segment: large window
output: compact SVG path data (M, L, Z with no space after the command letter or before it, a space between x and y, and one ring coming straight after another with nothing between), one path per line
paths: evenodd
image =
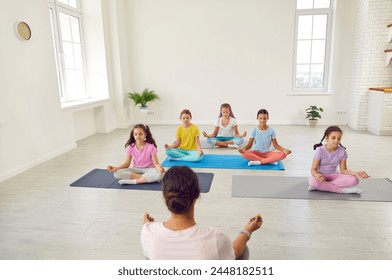
M49 9L52 26L52 32L58 75L61 101L62 103L80 100L88 98L86 87L85 69L84 52L82 31L82 17L79 0L49 0Z
M295 30L295 45L294 66L293 91L313 92L328 91L329 56L330 52L332 9L332 0L297 0Z

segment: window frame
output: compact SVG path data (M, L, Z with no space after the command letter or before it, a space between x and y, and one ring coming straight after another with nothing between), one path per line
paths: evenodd
M293 63L292 88L292 94L310 94L314 95L319 94L328 94L330 90L330 76L331 56L332 34L332 28L334 0L330 0L330 7L328 8L297 9L297 2L296 0L295 13L294 38L293 54ZM314 87L298 88L296 86L297 68L298 34L299 30L298 29L299 17L307 15L326 15L327 17L325 44L324 63L323 86L319 88ZM311 39L313 42L313 34Z
M70 6L64 4L55 0L49 0L49 12L51 13L52 23L52 35L54 35L54 48L59 87L60 95L60 99L62 106L67 103L80 101L90 99L91 97L87 87L86 59L85 46L83 32L83 22L81 10L80 5L80 0L77 0L77 4L78 8L74 8ZM67 81L63 47L62 40L61 42L62 35L62 31L59 22L60 18L59 14L62 13L74 17L78 19L81 51L82 62L82 66L84 89L82 94L75 98L71 98L67 88Z

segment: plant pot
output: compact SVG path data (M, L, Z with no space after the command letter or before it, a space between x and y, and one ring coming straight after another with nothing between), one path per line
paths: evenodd
M308 122L309 122L309 126L312 127L316 127L318 120L316 119L311 120L313 119L309 119Z
M145 114L147 114L148 110L148 106L139 106L140 113Z

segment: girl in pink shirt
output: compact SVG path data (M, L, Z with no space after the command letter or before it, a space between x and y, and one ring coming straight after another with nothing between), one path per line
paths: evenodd
M130 134L130 137L125 145L126 151L126 157L125 162L118 166L108 166L107 170L114 173L115 178L120 179L119 184L138 184L154 182L161 180L164 172L164 168L160 164L158 160L156 144L150 131L149 127L142 124L139 124L134 126Z
M346 161L348 157L345 148L341 145L342 131L338 126L329 126L326 130L319 144L314 144L315 153L312 164L311 175L308 180L309 185L308 190L310 191L315 190L339 193L355 193L360 194L362 189L355 187L359 182L358 178L365 179L369 177L365 171L359 171L357 172L347 169ZM338 164L340 167L340 174L336 171ZM323 145L322 142L325 138L327 144Z

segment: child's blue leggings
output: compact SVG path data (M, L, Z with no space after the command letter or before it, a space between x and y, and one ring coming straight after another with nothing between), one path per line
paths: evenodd
M224 142L232 140L233 142L233 144L240 145L243 143L243 138L239 137L218 137L220 136L216 137L208 138L207 137L206 142L209 144L215 147L216 141L220 141Z
M167 150L166 151L166 155L170 157L178 159L183 161L194 162L200 161L202 158L202 156L199 156L198 151L196 150L185 150L177 148L172 148Z

